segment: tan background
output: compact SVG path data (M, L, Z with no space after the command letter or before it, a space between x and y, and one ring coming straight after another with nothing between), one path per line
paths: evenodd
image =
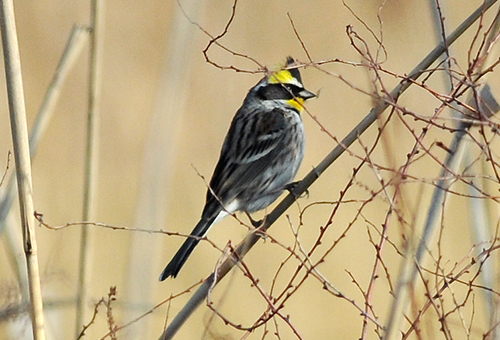
M249 88L262 76L218 69L206 63L202 52L209 39L192 25L186 41L185 69L186 79L180 90L169 77L176 49L172 42L176 20L184 20L175 1L109 1L105 3L98 189L98 205L93 220L114 225L190 233L201 212L206 188L196 171L209 179L229 123ZM314 61L337 58L355 62L361 61L345 35L345 26L351 24L376 50L375 42L340 1L239 1L233 25L221 43L235 51L248 55L271 67L280 64L288 54L302 61L308 60L293 32L287 14L291 16ZM120 325L140 315L158 303L208 275L220 254L205 242L199 246L176 279L160 283L157 277L183 239L156 234L141 234L140 263L146 272L135 274L129 266L134 233L94 227L90 295L94 302L107 294L110 286L117 286L116 321ZM86 51L68 78L52 120L33 163L35 206L49 224L56 225L81 220L87 81ZM16 11L28 117L31 124L39 107L73 24L88 24L89 6L85 1L54 1L16 1ZM389 57L384 67L400 74L408 73L436 43L426 1L389 1L382 10L384 41ZM352 305L324 292L317 281L309 280L287 304L284 310L305 339L354 339L360 336L361 318ZM342 138L366 115L372 105L371 99L336 78L310 68L301 71L307 89L321 93L318 99L308 103L307 107L333 135ZM38 228L42 286L46 300L71 299L75 294L80 228L76 226L58 231ZM368 224L359 219L347 236L319 268L337 288L363 305L362 297L346 271L352 273L363 287L367 285L375 253L367 235ZM266 303L239 273L216 289L214 300L224 297L221 309L234 322L249 326L260 314ZM299 207L315 201L332 201L338 198L359 161L346 153L310 189L310 198L299 200ZM288 254L272 242L260 242L245 260L268 292L274 273ZM307 137L306 156L298 176L302 177L337 144L308 115L304 114ZM230 15L232 0L199 1L197 10L187 14L213 35L220 34ZM150 192L143 185L145 172L168 173L166 182L157 186L156 205L148 208L160 217L158 224L141 223L139 192ZM152 171L145 160L149 139L164 126L151 121L154 110L167 116L164 135L158 144L170 142L169 155L162 165ZM47 328L52 340L73 338L74 307L62 307L48 312ZM301 241L308 250L331 213L331 205L312 207L304 217ZM0 83L0 168L4 168L11 145L5 84L3 79ZM464 218L452 214L449 222L457 227L443 240L443 248L463 249L456 258L464 257L471 245ZM0 250L0 298L3 304L15 303L16 282L8 255ZM222 248L230 238L235 245L248 231L233 219L229 218L212 229L209 237ZM120 338L156 338L162 330L167 309L165 305L147 317L140 336L128 329L119 333ZM374 157L381 163L401 165L413 144L409 133L391 134L393 161L386 161L381 148ZM372 91L365 69L331 63L323 68L340 75L359 88ZM178 339L199 339L211 315L203 305L180 332ZM348 1L353 11L378 33L377 13L380 1ZM455 28L480 2L461 0L448 7L446 25ZM0 338L12 339L29 338L26 316L0 325ZM343 206L325 243L333 241L355 216L359 203ZM375 175L365 168L355 188L347 196L351 199L365 199L370 195L363 186L378 188ZM423 114L431 115L438 101L424 99L415 91L405 97L403 104ZM232 56L214 46L209 54L217 63L255 70L256 66L246 60ZM386 316L390 299L385 282L381 282L373 303L382 319ZM286 246L294 244L287 220L283 216L270 232ZM364 213L379 227L388 205L379 198ZM212 330L221 339L238 339L242 334L216 321ZM98 339L107 333L102 309L97 324L88 331L87 339ZM412 169L421 176L436 177L440 167L423 163ZM182 97L174 98L172 111L167 110L162 102L168 90L185 92L185 105ZM131 297L134 277L151 292L145 299ZM464 70L470 33L454 51ZM396 275L400 257L388 250L386 262ZM188 298L189 294L173 301L170 307L170 320ZM419 197L420 185L407 188L409 203ZM294 338L287 326L281 323L282 339ZM293 273L297 263L287 266L281 284ZM297 224L298 210L296 205L289 210L291 220ZM373 128L362 139L369 146L375 135ZM397 80L387 76L386 86L390 90ZM262 328L248 338L262 339ZM423 187L425 199L431 186ZM446 152L437 150L436 154L443 158ZM398 132L398 123L388 128ZM352 150L362 155L358 144ZM400 230L390 232L398 239ZM450 135L438 139L446 143ZM439 330L430 326L430 334ZM431 135L428 143L437 139Z

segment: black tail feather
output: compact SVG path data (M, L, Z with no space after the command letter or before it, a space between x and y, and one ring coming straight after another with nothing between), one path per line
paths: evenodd
M186 261L196 246L199 242L200 238L206 234L216 218L206 219L202 218L193 230L190 237L186 240L178 251L165 268L161 274L159 280L162 281L171 276L175 278Z
M196 246L200 240L193 238L188 238L181 247L165 268L161 274L159 280L163 281L170 276L175 278L183 265Z

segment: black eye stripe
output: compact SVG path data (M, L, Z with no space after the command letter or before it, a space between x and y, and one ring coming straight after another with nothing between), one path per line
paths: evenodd
M298 97L303 88L292 84L281 84L269 84L259 90L258 94L261 98L265 100L282 99L288 100L294 97Z
M301 87L297 86L293 84L282 84L284 85L279 84L282 86L286 88L289 92L293 93L294 96L299 96L299 93L304 89Z

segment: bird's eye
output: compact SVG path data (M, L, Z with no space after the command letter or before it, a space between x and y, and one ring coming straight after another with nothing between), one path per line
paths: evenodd
M289 94L293 95L294 97L298 97L303 89L300 87L296 85L292 84L283 84L283 85L288 93Z

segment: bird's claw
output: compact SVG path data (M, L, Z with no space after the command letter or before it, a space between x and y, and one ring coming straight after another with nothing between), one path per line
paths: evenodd
M263 231L261 229L262 225L263 225L264 221L263 219L259 220L254 220L248 212L245 212L251 223L254 228L254 232L260 236L261 238L265 239L267 238L267 234Z
M308 198L309 196L309 191L306 189L302 194L298 194L295 190L297 186L300 182L292 182L286 185L285 186L285 190L286 190L296 198L294 199L304 198L304 197Z
M254 220L248 212L245 212L245 213L249 219L251 223L254 228L258 228L262 225L263 221L264 220Z

